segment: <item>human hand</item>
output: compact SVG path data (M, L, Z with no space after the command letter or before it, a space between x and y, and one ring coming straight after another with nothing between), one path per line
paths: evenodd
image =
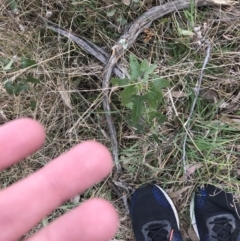
M85 190L108 175L112 168L112 159L108 150L102 145L96 142L88 141L76 146L66 153L63 154L32 175L18 182L7 188L0 191L0 241L16 241L52 211L64 202ZM111 204L101 199L93 199L83 203L72 211L61 217L28 239L27 241L106 241L111 239L117 230L118 220L117 214ZM44 141L45 137L43 127L36 121L29 119L19 119L6 124L0 127L0 170L1 170L17 162L40 148Z

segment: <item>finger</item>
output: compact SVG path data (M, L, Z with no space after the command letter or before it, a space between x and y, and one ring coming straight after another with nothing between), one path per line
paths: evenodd
M94 199L84 203L73 211L65 215L57 220L28 240L26 241L92 241L109 241L115 234L117 230L118 222L118 217L116 212L112 206L107 202L103 200L99 199Z
M0 127L0 170L5 168L13 164L31 154L40 148L44 141L45 137L44 130L41 124L34 120L25 118L26 119L21 119L15 120L4 125Z
M102 144L91 141L80 144L68 152L62 155L34 174L23 180L0 192L0 209L1 213L0 218L0 224L1 230L0 241L9 241L18 239L22 235L58 206L70 198L86 189L102 179L111 171L112 165L112 160L109 152Z

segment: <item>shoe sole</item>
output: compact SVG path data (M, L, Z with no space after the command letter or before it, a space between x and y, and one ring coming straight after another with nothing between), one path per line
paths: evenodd
M175 216L177 223L178 228L180 231L179 219L177 211L174 204L169 196L162 188L157 185L155 185L156 187L160 189L160 190L164 195L166 199L167 199L170 204L170 206L171 206Z
M195 193L193 193L193 195L190 205L190 213L191 223L198 238L200 241L199 234L196 222L195 211L194 213L195 205Z

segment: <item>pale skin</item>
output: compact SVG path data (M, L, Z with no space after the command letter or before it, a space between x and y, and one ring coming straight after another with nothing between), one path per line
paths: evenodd
M7 188L0 191L0 241L16 241L53 210L67 200L84 191L96 183L100 181L110 173L113 165L111 155L106 147L96 142L88 141L80 144L50 162L43 168L31 175ZM116 211L110 203L102 199L92 199L83 203L72 211L64 215L28 239L27 241L108 241L114 236L117 229L118 223L118 217ZM38 150L43 145L45 138L44 129L41 124L36 121L29 119L19 119L0 126L0 171L14 164Z

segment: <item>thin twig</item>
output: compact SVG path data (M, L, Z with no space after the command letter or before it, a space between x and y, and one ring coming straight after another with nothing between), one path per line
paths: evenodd
M197 99L199 95L200 88L201 86L204 73L204 71L209 60L211 51L211 43L208 41L206 41L207 46L206 55L204 62L201 69L199 78L196 84L196 88L195 95L191 108L187 121L184 123L185 131L186 131L185 134L183 142L182 152L182 156L181 160L183 164L184 169L184 173L187 178L186 158L186 146L187 136L191 135L189 134L190 128L189 129L191 119L194 111Z
M129 189L127 185L120 181L117 181L113 180L113 183L117 186L123 189L127 192L128 195L129 193Z
M123 189L121 198L123 202L125 209L126 214L129 214L129 209L127 199L130 193L129 188L128 186L121 181L114 181L113 179L113 183L120 189Z
M129 189L127 185L122 183L121 181L113 181L115 180L111 181L110 180L109 184L114 193L118 196L119 199L122 199L125 209L126 214L129 214L128 199L128 198L130 194Z

